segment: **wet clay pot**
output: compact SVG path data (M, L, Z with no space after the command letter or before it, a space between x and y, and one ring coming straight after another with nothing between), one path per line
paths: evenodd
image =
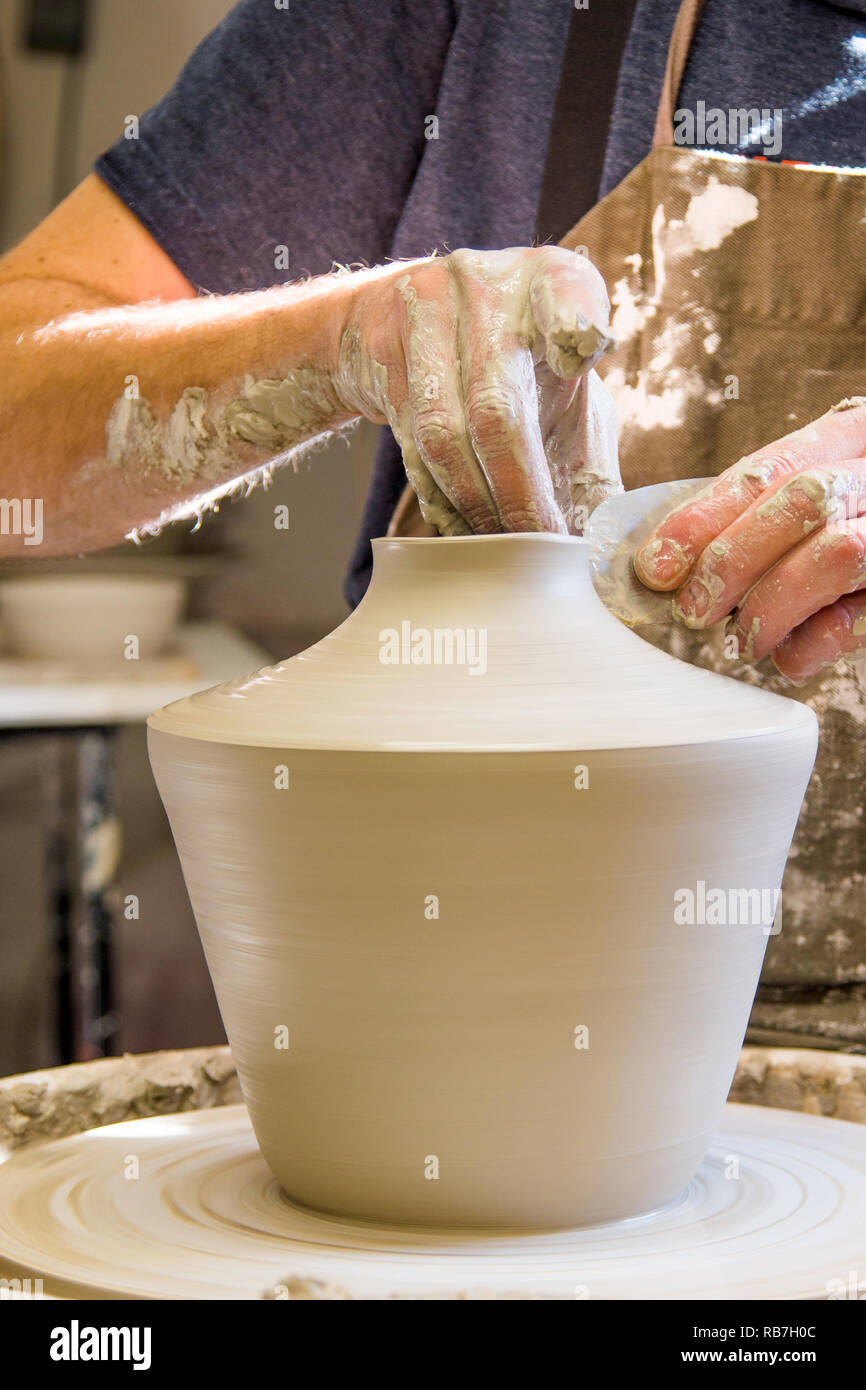
M816 719L807 707L684 664L643 642L609 614L591 586L588 542L545 535L378 541L372 586L358 610L333 634L289 662L172 704L149 720L150 758L173 831L247 1106L265 1159L291 1199L311 1207L387 1223L504 1227L559 1227L632 1216L676 1199L701 1163L726 1099L774 918L782 871L816 749Z

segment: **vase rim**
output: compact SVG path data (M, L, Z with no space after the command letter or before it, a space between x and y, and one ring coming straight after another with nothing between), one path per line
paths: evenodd
M552 543L574 547L588 547L590 543L585 537L541 531L525 532L500 532L492 534L482 534L427 537L417 536L372 538L373 551L383 548L403 548L409 546L454 545L503 543L510 544L517 542Z

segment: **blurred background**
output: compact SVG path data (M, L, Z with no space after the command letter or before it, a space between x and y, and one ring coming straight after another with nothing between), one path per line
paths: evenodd
M147 763L142 705L151 689L177 694L295 653L333 628L347 613L340 587L366 491L376 430L363 425L347 443L338 440L298 466L277 471L271 488L223 503L195 532L188 521L137 547L78 565L99 584L112 585L118 572L182 582L183 618L158 655L110 671L97 654L84 671L51 646L59 638L28 612L34 651L17 650L9 629L16 589L6 588L8 615L0 659L0 1075L110 1052L151 1050L223 1041L224 1036L172 842ZM60 0L0 0L0 250L6 250L38 223L89 171L95 157L122 133L124 116L141 113L168 89L191 50L231 7L228 0L89 0L83 50L77 55L32 46L74 31L77 6ZM0 588L21 573L57 569L37 560L31 564L0 563ZM101 997L95 975L105 967L106 937L110 937L114 991ZM134 688L125 698L117 683L126 675ZM92 631L94 604L82 596ZM57 723L59 708L67 711L65 726Z

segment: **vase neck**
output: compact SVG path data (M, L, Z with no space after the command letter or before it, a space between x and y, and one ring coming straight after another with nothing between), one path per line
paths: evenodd
M371 584L364 602L376 608L381 600L402 594L409 602L416 593L443 592L452 585L492 588L528 599L541 593L572 591L576 597L590 585L589 563L590 545L584 539L539 533L508 534L490 536L383 539L373 541L374 564Z

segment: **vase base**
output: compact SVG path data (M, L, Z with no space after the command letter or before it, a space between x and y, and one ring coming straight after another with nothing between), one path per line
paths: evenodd
M654 1200L641 1204L633 1203L588 1214L585 1205L575 1206L567 1217L549 1218L537 1213L550 1209L549 1205L525 1200L512 1207L514 1218L508 1219L504 1209L485 1203L483 1207L493 1215L473 1218L460 1211L449 1216L419 1215L415 1218L392 1212L378 1212L373 1208L350 1207L328 1201L312 1202L301 1198L277 1178L279 1195L291 1210L322 1220L345 1223L375 1231L387 1229L403 1233L428 1234L432 1240L443 1234L488 1237L506 1236L527 1238L588 1230L626 1223L643 1221L669 1211L688 1198L688 1182L680 1181ZM470 1201L465 1205L471 1209L474 1204Z

